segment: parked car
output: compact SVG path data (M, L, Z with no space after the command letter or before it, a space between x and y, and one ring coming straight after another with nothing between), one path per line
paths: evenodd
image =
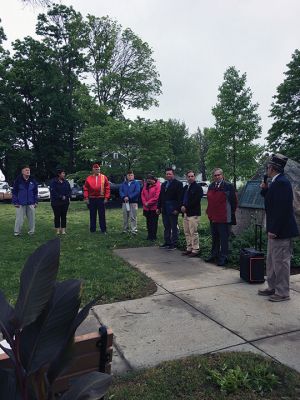
M207 195L208 187L208 183L204 181L196 181L197 183L201 185L203 192L203 196L206 197ZM180 179L180 183L181 181L183 185L183 187L188 184L187 180L183 179Z
M111 196L111 200L121 199L120 198L119 189L121 185L121 183L114 183L109 181L110 185ZM138 179L136 180L140 183L141 189L142 190L144 183L144 181L140 179Z
M198 181L196 182L202 186L203 194L204 198L205 197L207 196L208 188L208 183L204 181Z
M72 188L71 191L71 199L74 200L83 200L84 197L83 192L83 188L77 184L75 183Z
M50 199L50 191L49 187L45 184L39 184L38 187L38 200L41 201L49 201Z
M8 183L4 181L2 182L0 182L0 201L10 201L12 199L12 195L11 188L10 188Z
M119 193L119 189L121 184L119 183L117 183L109 182L110 186L110 190L111 196L110 194L111 200L119 199L120 197Z

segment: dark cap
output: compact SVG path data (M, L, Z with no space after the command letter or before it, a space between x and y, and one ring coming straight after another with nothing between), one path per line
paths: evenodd
M66 171L65 170L63 167L59 167L57 168L56 169L56 174L57 176L61 174L61 173Z
M276 167L281 170L284 170L286 164L289 158L281 154L277 153L278 154L273 154L268 162L268 164L272 165Z
M152 174L147 174L146 179L148 179L152 180L157 181L157 178Z

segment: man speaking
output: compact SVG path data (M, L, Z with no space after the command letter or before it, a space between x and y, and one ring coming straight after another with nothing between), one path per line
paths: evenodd
M270 184L263 182L261 184L261 195L265 198L266 225L268 240L266 267L268 288L263 290L259 290L258 294L264 296L269 296L269 300L273 302L279 302L289 300L290 261L292 254L292 238L299 235L293 208L293 196L292 187L289 181L284 174L284 168L287 162L288 158L280 154L273 155L268 163L267 174L271 180Z

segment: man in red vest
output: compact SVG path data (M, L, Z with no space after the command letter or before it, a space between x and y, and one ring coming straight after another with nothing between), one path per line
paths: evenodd
M84 201L88 204L90 213L90 232L92 233L96 232L96 225L97 211L99 218L99 222L101 233L106 234L105 204L109 200L110 196L110 185L108 180L106 176L100 173L100 167L98 164L94 164L92 168L93 168L92 175L87 177L84 186Z
M212 241L211 255L204 261L209 262L216 262L218 266L225 266L228 261L228 246L230 230L230 225L235 224L235 213L237 205L237 200L234 187L231 183L225 181L222 169L216 167L213 171L213 178L214 182L209 185L207 197L208 206L206 212L210 222Z

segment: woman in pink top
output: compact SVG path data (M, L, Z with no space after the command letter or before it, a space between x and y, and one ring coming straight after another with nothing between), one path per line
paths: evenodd
M147 240L156 241L157 237L158 215L156 213L157 208L157 204L160 192L160 183L152 174L147 175L146 183L143 188L141 195L143 206L143 213L146 218L147 228L148 233Z

